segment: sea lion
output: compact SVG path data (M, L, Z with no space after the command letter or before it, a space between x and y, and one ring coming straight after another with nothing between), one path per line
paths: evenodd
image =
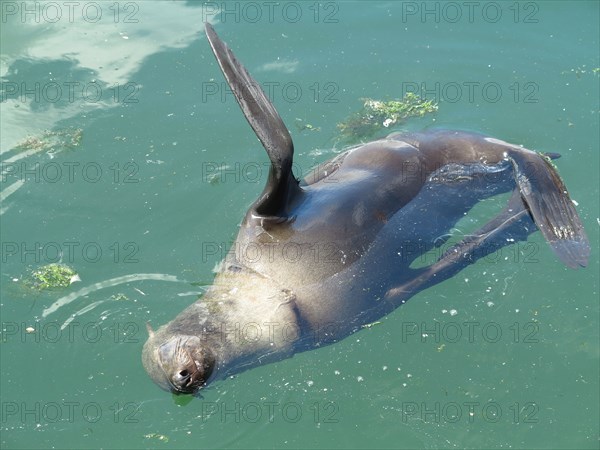
M352 148L314 170L301 183L292 175L293 145L289 133L271 102L208 23L205 33L217 60L245 116L267 152L271 162L268 181L261 195L251 206L240 227L236 242L204 296L155 332L149 327L150 336L143 349L143 366L157 384L175 393L193 393L211 381L318 346L338 341L398 307L416 293L449 278L478 259L512 243L524 240L538 228L561 261L571 268L586 267L590 250L588 239L564 184L549 159L557 154L543 155L494 138L470 132L441 130L395 135ZM432 265L413 268L415 260L443 242L450 229L480 200L509 191L513 192L503 212L443 253Z

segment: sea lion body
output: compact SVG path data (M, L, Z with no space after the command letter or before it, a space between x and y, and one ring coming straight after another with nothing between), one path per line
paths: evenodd
M295 284L317 282L340 271L360 258L380 231L398 212L414 199L433 173L450 164L466 167L464 177L474 177L486 166L494 166L501 162L506 163L497 170L504 172L506 179L494 178L495 183L503 182L502 186L489 184L488 191L481 194L488 196L507 191L515 185L508 182L511 175L508 159L503 156L507 149L484 141L484 137L473 133L440 130L432 133L441 141L454 139L469 142L469 147L457 147L448 152L438 152L436 148L421 150L403 140L403 135L394 135L392 139L378 140L347 151L339 156L325 175L310 173L304 181L302 193L289 204L286 213L291 219L285 223L271 224L250 210L242 224L236 242L239 261L255 270ZM252 250L257 244L283 246L277 251L262 250L258 259ZM322 253L310 253L311 244ZM478 145L478 140L487 146ZM298 252L301 260L296 259Z
M143 360L146 370L159 385L176 393L193 392L212 381L266 363L289 357L298 352L340 340L398 307L416 293L446 279L483 256L540 229L560 259L570 267L586 266L589 250L587 237L562 181L547 158L535 152L472 132L439 130L422 133L395 134L351 149L313 170L301 184L291 174L293 146L286 128L272 105L260 90L247 88L254 81L208 24L207 34L215 55L248 121L267 150L272 164L266 188L244 218L237 239L205 295L151 335L144 347ZM411 267L415 260L445 241L451 228L478 202L496 194L514 191L504 211L441 255L436 262L424 267Z

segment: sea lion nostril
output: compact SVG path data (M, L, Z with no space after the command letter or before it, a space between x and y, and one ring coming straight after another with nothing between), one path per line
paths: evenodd
M185 369L175 373L172 381L173 385L178 392L188 392L188 388L194 384L193 375L189 370Z

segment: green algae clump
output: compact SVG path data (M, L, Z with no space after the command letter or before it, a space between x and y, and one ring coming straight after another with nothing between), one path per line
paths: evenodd
M353 114L346 120L337 126L341 133L342 137L350 140L357 141L371 136L382 129L401 124L409 118L414 117L420 117L438 110L438 105L431 100L425 100L414 93L408 92L402 100L381 101L368 98L360 99L364 102L363 107L359 112Z
M27 283L30 287L38 290L42 290L67 287L75 281L79 280L77 273L71 268L65 265L53 263L41 267L33 271Z

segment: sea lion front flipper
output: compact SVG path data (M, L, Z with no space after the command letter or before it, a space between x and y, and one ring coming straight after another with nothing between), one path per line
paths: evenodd
M213 52L224 75L248 122L266 150L271 161L271 166L268 180L263 192L252 208L256 215L277 218L285 217L285 207L288 203L291 196L300 189L297 181L292 174L293 150L293 143L290 135L280 116L257 82L252 77L227 46L218 36L210 24L206 22L205 31Z
M387 291L385 297L396 304L401 304L405 302L416 293L452 277L469 265L505 246L521 241L526 241L528 235L536 231L536 227L532 220L522 199L520 192L515 189L506 207L495 217L476 231L449 249L434 263L421 269L414 269L419 272L408 281Z
M563 263L572 268L586 267L590 251L590 245L582 224L568 193L566 187L557 172L548 159L534 152L526 150L508 151L508 158L512 161L515 172L515 179L522 197L537 226L555 253Z

